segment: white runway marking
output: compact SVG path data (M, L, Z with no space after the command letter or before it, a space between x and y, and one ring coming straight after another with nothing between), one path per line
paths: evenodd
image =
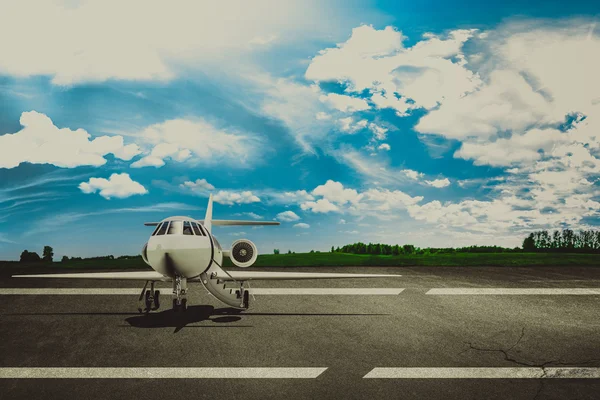
M430 290L425 294L429 295L600 295L600 288L435 288Z
M139 295L142 289L128 288L2 288L0 291L0 295ZM164 293L164 289L160 287L161 293ZM171 291L169 288L168 290L169 294Z
M375 368L363 377L366 378L403 379L580 379L585 378L596 379L600 378L600 368L568 367L563 367L559 368L555 367L540 368L532 367L514 368L498 367L470 368L471 367L441 368Z
M249 290L256 295L398 295L405 289L401 288L253 288Z
M59 379L116 379L121 378L138 379L142 378L161 379L292 379L315 379L328 368L247 368L243 367L235 368L182 368L178 367L168 368L75 368L0 368L0 379L38 379L42 378Z
M255 295L398 295L405 289L401 288L253 288L249 290ZM0 295L139 295L142 290L137 288L0 288ZM171 288L157 288L163 294L171 294Z

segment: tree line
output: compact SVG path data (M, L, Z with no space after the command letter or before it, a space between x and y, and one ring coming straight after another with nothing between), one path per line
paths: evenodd
M335 248L332 245L331 252L357 254L380 255L390 255L394 256L401 255L416 255L439 254L466 253L494 253L517 252L523 251L519 248L507 248L496 246L472 246L456 248L420 248L411 244L397 245L393 245L377 243L368 243L359 242Z
M544 230L533 232L523 241L523 251L534 252L565 252L588 253L600 253L600 231L588 230L581 230L577 232L569 229L565 229L561 231L557 230L551 232Z

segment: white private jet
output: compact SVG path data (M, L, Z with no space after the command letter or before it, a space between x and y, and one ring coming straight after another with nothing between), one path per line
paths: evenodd
M263 272L227 271L222 268L223 257L229 257L235 266L244 268L249 267L257 260L258 252L254 243L246 239L237 240L232 245L230 250L223 251L220 244L212 234L212 226L253 225L279 225L279 222L224 220L212 220L213 199L210 194L205 219L200 221L187 217L176 216L167 218L159 222L149 222L144 225L157 227L142 250L143 260L153 269L152 271L25 275L16 275L12 277L26 278L97 279L146 281L140 295L138 311L147 312L160 308L160 291L155 289L155 281L172 282L173 294L172 302L174 311L185 311L187 307L187 282L200 282L216 298L229 306L240 309L249 309L250 298L246 283L251 280L284 280L399 277L399 275L331 273ZM147 290L149 282L151 287Z

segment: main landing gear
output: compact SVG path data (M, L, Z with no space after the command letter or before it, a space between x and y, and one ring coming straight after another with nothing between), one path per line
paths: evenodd
M187 279L178 275L173 279L173 295L172 306L174 312L183 311L187 311L187 300L186 296L187 292Z
M138 313L148 313L151 311L160 309L160 291L155 289L155 282L153 281L150 282L150 290L147 290L148 284L147 280L144 287L142 290L138 299Z

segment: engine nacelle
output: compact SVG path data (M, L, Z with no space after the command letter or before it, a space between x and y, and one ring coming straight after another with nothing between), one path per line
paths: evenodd
M233 264L239 267L245 268L250 266L255 263L258 255L258 251L256 245L249 240L245 239L241 239L236 241L232 244L231 249L229 253L230 258Z

